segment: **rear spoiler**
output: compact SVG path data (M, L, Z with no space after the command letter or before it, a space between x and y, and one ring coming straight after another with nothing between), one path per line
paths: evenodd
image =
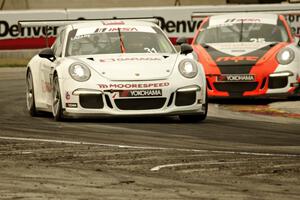
M61 26L65 26L71 24L82 22L94 22L111 21L109 22L124 20L138 20L151 22L157 24L159 23L158 17L144 17L140 18L136 17L132 18L118 18L114 17L114 18L86 19L81 19L73 20L75 19L57 20L22 20L18 21L18 25L19 29L22 27L42 27Z
M202 20L207 17L214 15L218 15L232 13L246 13L244 12L251 13L267 13L285 15L300 15L300 5L293 5L293 7L285 8L284 9L275 7L271 7L269 8L264 5L262 5L259 7L255 7L255 5L233 5L228 7L220 6L216 6L208 12L206 11L200 12L202 11L193 12L191 16L192 21L193 20Z

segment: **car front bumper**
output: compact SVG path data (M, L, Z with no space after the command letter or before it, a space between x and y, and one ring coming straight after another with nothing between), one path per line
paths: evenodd
M67 82L73 80L65 80L64 85L67 86L63 88L62 95L62 99L64 115L71 117L98 116L132 116L155 115L169 115L192 114L198 114L205 113L206 95L206 88L197 84L200 81L194 80L182 87L182 84L172 83L164 84L167 82L163 81L158 83L152 81L140 82L141 83L136 82L135 85L147 86L147 88L126 88L127 84L132 84L131 82L126 83L103 84L99 85L99 84L75 86L71 86ZM125 88L111 87L109 86L121 86L120 84ZM130 95L130 93L140 95L134 96ZM151 96L144 95L151 92Z

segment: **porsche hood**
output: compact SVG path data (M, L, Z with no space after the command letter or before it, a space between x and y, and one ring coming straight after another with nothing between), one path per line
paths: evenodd
M176 62L178 55L176 54L151 54L147 55L143 54L109 54L105 55L96 55L88 57L81 57L80 60L86 63L97 72L102 76L110 80L118 81L139 80L150 80L165 79L171 74Z
M237 65L241 66L242 65L255 65L272 47L276 45L276 43L256 43L250 42L252 43L216 43L207 45L206 48L207 53L208 53L218 66Z

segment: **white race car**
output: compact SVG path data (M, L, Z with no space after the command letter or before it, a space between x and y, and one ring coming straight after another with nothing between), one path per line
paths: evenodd
M205 119L207 114L207 100L205 74L201 65L188 56L192 51L192 47L186 44L181 45L181 53L177 53L174 47L159 27L152 22L140 20L101 20L95 21L71 23L63 27L51 48L45 49L31 59L27 66L26 79L26 85L27 109L32 116L36 115L38 111L45 111L52 112L55 120L61 120L67 117L84 117L114 115L122 116L167 115L179 115L181 120L189 122L197 122Z

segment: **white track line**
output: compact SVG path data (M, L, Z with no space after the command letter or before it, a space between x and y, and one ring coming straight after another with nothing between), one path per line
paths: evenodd
M193 165L192 163L179 163L175 164L171 164L161 165L151 168L150 171L158 171L163 168L168 168L180 166L184 166Z
M243 163L245 163L240 161L226 162L206 161L204 162L200 162L184 163L179 163L171 164L159 165L154 167L149 170L152 171L159 171L160 169L167 168L182 166L200 165L215 165L230 164Z
M31 138L15 137L10 137L0 136L0 139L7 140L25 141L38 142L58 143L63 144L85 145L103 146L106 147L123 148L134 149L155 150L173 150L177 151L194 152L208 153L227 154L233 154L246 155L263 156L267 156L286 157L300 157L300 154L287 154L267 153L258 153L252 152L238 151L214 150L194 149L173 148L155 147L140 146L126 145L111 144L103 143L95 143L79 141L58 140L48 139Z
M122 145L113 144L101 143L95 143L79 141L75 141L59 140L46 139L32 138L13 137L4 137L0 136L0 139L7 140L27 141L38 142L58 143L62 144L66 144L83 145L88 145L103 146L107 147L124 148L141 149L160 150L165 150L169 148L150 147L142 147L138 146Z

